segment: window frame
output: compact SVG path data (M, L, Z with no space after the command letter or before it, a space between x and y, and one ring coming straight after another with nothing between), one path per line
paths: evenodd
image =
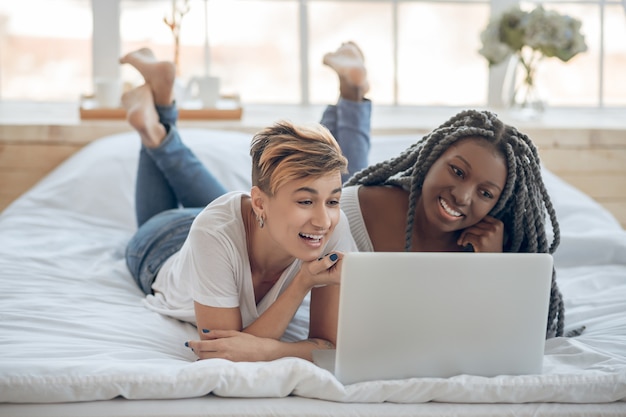
M92 0L93 20L93 76L94 80L101 77L119 77L119 67L116 60L120 55L120 0ZM483 4L488 1L492 16L520 2L516 0L360 0L386 3L390 3L392 7L393 66L393 105L398 105L398 89L397 85L398 69L398 7L400 3L421 1L426 2L436 2L447 1L465 3L478 3ZM318 0L283 0L287 1L297 1L299 9L300 79L300 89L301 105L310 105L309 48L308 5ZM592 108L605 108L604 95L605 36L604 31L606 6L623 5L626 14L626 0L584 0L580 1L562 0L544 1L532 1L528 3L547 5L569 3L581 3L598 5L600 21L600 37L598 69L599 73L597 89L597 104ZM489 68L487 103L488 107L504 107L502 96L506 71L506 63ZM333 0L337 1L354 1L352 0Z

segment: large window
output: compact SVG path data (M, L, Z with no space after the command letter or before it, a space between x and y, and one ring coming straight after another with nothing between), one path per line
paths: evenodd
M326 103L337 98L337 82L332 72L321 64L323 54L346 40L355 40L364 49L372 88L370 96L378 104L434 106L484 106L498 99L505 70L502 66L490 69L479 52L480 33L487 23L492 10L501 10L516 0L188 0L189 12L183 16L180 37L180 78L183 82L193 76L208 72L221 78L223 93L238 93L246 103ZM119 76L130 85L140 83L139 75L131 68L116 66L119 55L142 46L151 47L161 59L173 59L173 35L163 19L171 17L173 2L169 0L23 0L0 3L0 100L75 101L82 94L91 93L94 78L101 76ZM545 7L581 19L589 50L566 63L553 59L545 60L539 70L540 87L552 106L601 107L626 106L626 13L621 0L561 0L543 3ZM531 7L535 2L521 2L522 7Z
M21 0L21 1L0 1L0 99L49 101L68 100L78 100L81 93L91 89L92 69L92 25L91 2L87 0Z

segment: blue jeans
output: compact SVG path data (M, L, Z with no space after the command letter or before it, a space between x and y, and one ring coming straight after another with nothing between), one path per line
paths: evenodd
M348 160L348 173L343 175L342 179L344 182L355 173L367 167L370 148L371 112L371 102L367 100L359 102L344 100L340 98L336 105L327 106L322 116L320 123L330 130L337 141L344 155Z
M160 122L166 128L167 136L158 148L147 148L142 145L140 152L135 194L136 216L139 228L128 244L126 250L126 263L137 284L146 294L150 294L152 284L160 268L167 259L182 247L192 223L198 213L213 200L227 192L225 188L182 141L176 126L178 112L176 106L156 106ZM323 114L321 122L335 137L348 161L348 173L343 176L344 181L351 175L367 166L370 146L371 101L355 102L340 99L336 105L328 106Z

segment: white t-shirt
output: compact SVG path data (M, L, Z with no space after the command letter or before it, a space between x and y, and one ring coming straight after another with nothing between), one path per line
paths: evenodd
M358 192L361 186L356 186L343 187L340 203L341 209L345 214L349 223L351 233L360 252L373 252L374 249L365 224L360 207Z
M161 268L152 286L156 294L145 297L148 307L162 314L195 324L194 301L207 306L228 308L239 307L241 313L243 326L247 327L261 315L277 298L284 290L300 269L301 262L297 259L286 269L279 279L260 302L256 305L247 250L246 235L241 210L241 198L248 195L240 192L230 192L216 199L197 216L192 225L188 236L180 251L170 257ZM348 252L358 250L351 235L346 217L343 212L335 230L324 249L323 253L334 251Z

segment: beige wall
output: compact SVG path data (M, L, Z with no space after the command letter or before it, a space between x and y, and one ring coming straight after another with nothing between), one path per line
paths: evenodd
M548 132L542 131L533 132L530 128L527 131L539 148L540 156L545 166L564 180L590 196L611 212L621 223L622 227L626 227L626 131L618 130L557 130Z

